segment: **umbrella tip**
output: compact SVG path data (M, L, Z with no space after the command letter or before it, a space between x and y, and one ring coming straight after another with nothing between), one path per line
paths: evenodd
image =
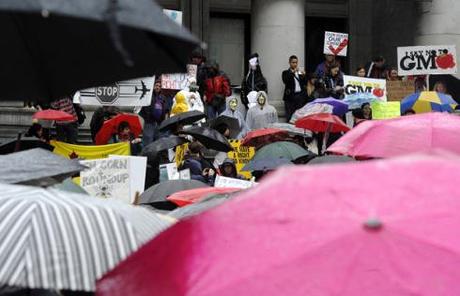
M369 231L380 231L383 226L382 222L377 218L371 218L364 222L364 228Z

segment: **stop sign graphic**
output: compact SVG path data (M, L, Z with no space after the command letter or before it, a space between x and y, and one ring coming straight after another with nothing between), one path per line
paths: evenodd
M119 85L116 83L111 85L105 86L97 87L95 91L96 98L103 104L110 104L114 102L118 99L119 95Z

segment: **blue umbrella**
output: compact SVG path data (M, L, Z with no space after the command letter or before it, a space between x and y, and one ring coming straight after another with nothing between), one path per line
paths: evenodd
M338 100L331 97L327 97L329 98L320 98L316 99L310 103L308 104L327 104L332 106L333 108L333 114L338 116L342 116L348 112L348 105L344 102L342 100Z
M375 96L371 93L366 92L362 93L358 92L357 93L350 95L349 95L342 101L348 105L349 109L361 108L362 105L366 103L371 103L375 101L378 101Z

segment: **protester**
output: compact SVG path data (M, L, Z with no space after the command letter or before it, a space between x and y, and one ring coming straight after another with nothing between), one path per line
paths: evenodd
M237 136L236 135L236 139L240 139L244 137L249 130L243 115L238 109L238 102L237 98L232 98L228 100L226 110L220 115L222 115L230 117L235 118L238 120L239 124L239 132Z
M113 142L117 143L120 142L129 142L131 146L131 154L134 155L138 155L142 150L141 139L139 138L134 137L134 135L131 131L131 128L128 122L124 121L123 121L118 125L117 132L117 133L114 138Z
M251 92L255 92L262 91L268 92L267 87L267 81L263 75L261 69L259 62L259 56L256 52L250 56L248 61L249 65L249 69L247 74L243 79L241 85L241 101L248 110L250 108L249 103L248 96Z
M357 126L358 125L364 121L366 121L366 120L363 113L363 109L359 108L352 110L353 120L353 127Z
M417 114L416 113L415 110L412 109L408 109L404 112L403 112L402 116L413 115Z
M76 144L78 139L78 117L72 101L70 97L64 97L66 98L59 99L51 102L50 107L55 110L63 111L73 116L73 119L69 121L62 121L56 122L56 132L58 141L64 142L72 144Z
M258 105L253 107L248 111L246 119L247 126L251 130L259 129L267 127L270 124L278 122L278 117L276 109L268 103L268 98L267 94L263 91L259 91L257 94L257 101Z
M196 79L200 96L202 98L204 97L205 81L207 78L207 73L206 58L198 51L194 51L192 54L191 62L192 64L197 65L197 75Z
M289 57L289 69L282 72L282 80L285 85L284 94L283 98L285 106L285 115L288 122L295 111L303 106L307 103L307 96L305 88L307 83L306 78L305 72L298 70L298 60L297 56L293 55Z
M398 76L398 70L395 68L390 68L388 72L387 73L387 81L397 81L402 80L400 76Z
M330 54L326 54L325 56L325 60L316 67L314 74L318 77L324 77L330 72L331 66L337 63L336 61L336 57L335 56Z
M157 80L154 85L154 89L152 95L151 103L149 106L145 106L140 110L139 115L144 119L143 138L143 145L146 146L156 140L160 137L159 126L164 119L168 118L169 110L167 100L162 93L161 85L161 81Z
M372 118L372 110L370 104L371 103L365 103L361 105L361 109L363 113L363 118L367 120L371 120Z
M448 90L446 84L442 81L438 81L434 84L433 91L450 96L451 96L448 92Z
M344 85L343 74L340 70L340 65L337 63L330 65L330 70L328 74L324 78L326 89L329 95L330 96L336 99L342 99L344 95Z
M355 74L357 75L355 76L362 77L366 77L366 68L363 66L359 66L356 70Z
M108 120L121 113L120 109L114 106L102 106L95 110L91 119L90 126L91 137L93 142L94 143L95 143L95 139L97 134L102 127L105 121Z
M45 128L43 128L41 124L34 122L26 134L27 137L35 137L41 141L46 142L44 143L49 143L50 140L49 129Z
M214 61L209 64L208 77L205 81L205 93L204 100L206 104L207 115L209 119L215 118L221 113L225 110L225 98L231 95L230 82L225 73L219 70L219 65Z
M190 173L191 179L200 181L213 186L215 178L216 173L215 168L203 157L202 150L203 146L198 142L195 141L189 144L188 149L183 162L178 169L181 170L189 169Z
M170 114L171 117L189 111L189 106L187 101L186 94L184 91L179 91L175 96L173 102L173 103Z
M385 60L383 56L378 56L374 58L372 62L368 63L366 66L366 77L378 79L386 79L387 75L387 68L385 64Z
M227 157L219 167L219 172L221 176L231 178L244 180L247 179L243 176L238 174L237 169L235 163L235 161Z

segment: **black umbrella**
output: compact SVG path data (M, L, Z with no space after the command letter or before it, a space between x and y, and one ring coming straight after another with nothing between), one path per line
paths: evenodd
M207 127L200 127L196 126L198 127L193 127L182 131L183 134L187 134L192 136L206 147L206 148L224 152L228 152L234 150L226 138L221 134L215 130Z
M172 194L177 192L186 190L190 189L194 189L204 187L208 187L208 185L202 182L195 180L168 180L155 185L149 188L140 195L139 204L149 204L157 202L163 202L167 201L167 197Z
M23 137L18 140L17 139L13 139L4 143L3 142L0 146L0 155L2 155L20 151L22 151L34 148L41 148L49 151L53 151L54 147L34 137Z
M153 160L157 157L159 152L167 150L183 144L188 142L185 138L173 135L171 136L159 139L153 142L142 149L141 155L143 156L147 156L149 160Z
M78 90L91 87L109 85L116 82L140 77L151 76L156 73L170 73L185 72L186 64L191 53L200 43L187 31L164 15L161 7L152 0L108 0L102 1L74 0L49 0L31 1L1 0L0 5L0 53L2 66L0 72L0 87L2 91L2 98L16 100L30 99L47 101L69 95Z
M180 124L181 125L189 125L194 123L204 118L206 118L206 115L202 112L194 110L195 111L190 111L181 113L177 115L175 115L163 121L160 126L159 129L163 131L174 128L175 127Z
M19 184L42 186L49 186L61 182L65 179L87 168L81 164L76 160L70 160L58 155L43 149L36 148L28 150L0 156L0 183Z
M347 156L331 155L326 155L324 156L316 157L309 161L307 164L311 165L312 164L319 164L336 163L340 163L355 162L356 160L352 158Z
M231 117L225 115L221 115L216 118L209 121L208 126L211 128L215 129L220 132L220 130L219 130L221 126L226 126L230 131L230 138L234 138L239 134L240 130L240 126L239 122L237 118Z
M242 168L242 171L262 171L273 170L281 166L288 165L292 165L293 163L290 159L282 157L277 157L279 158L266 158L251 160Z

